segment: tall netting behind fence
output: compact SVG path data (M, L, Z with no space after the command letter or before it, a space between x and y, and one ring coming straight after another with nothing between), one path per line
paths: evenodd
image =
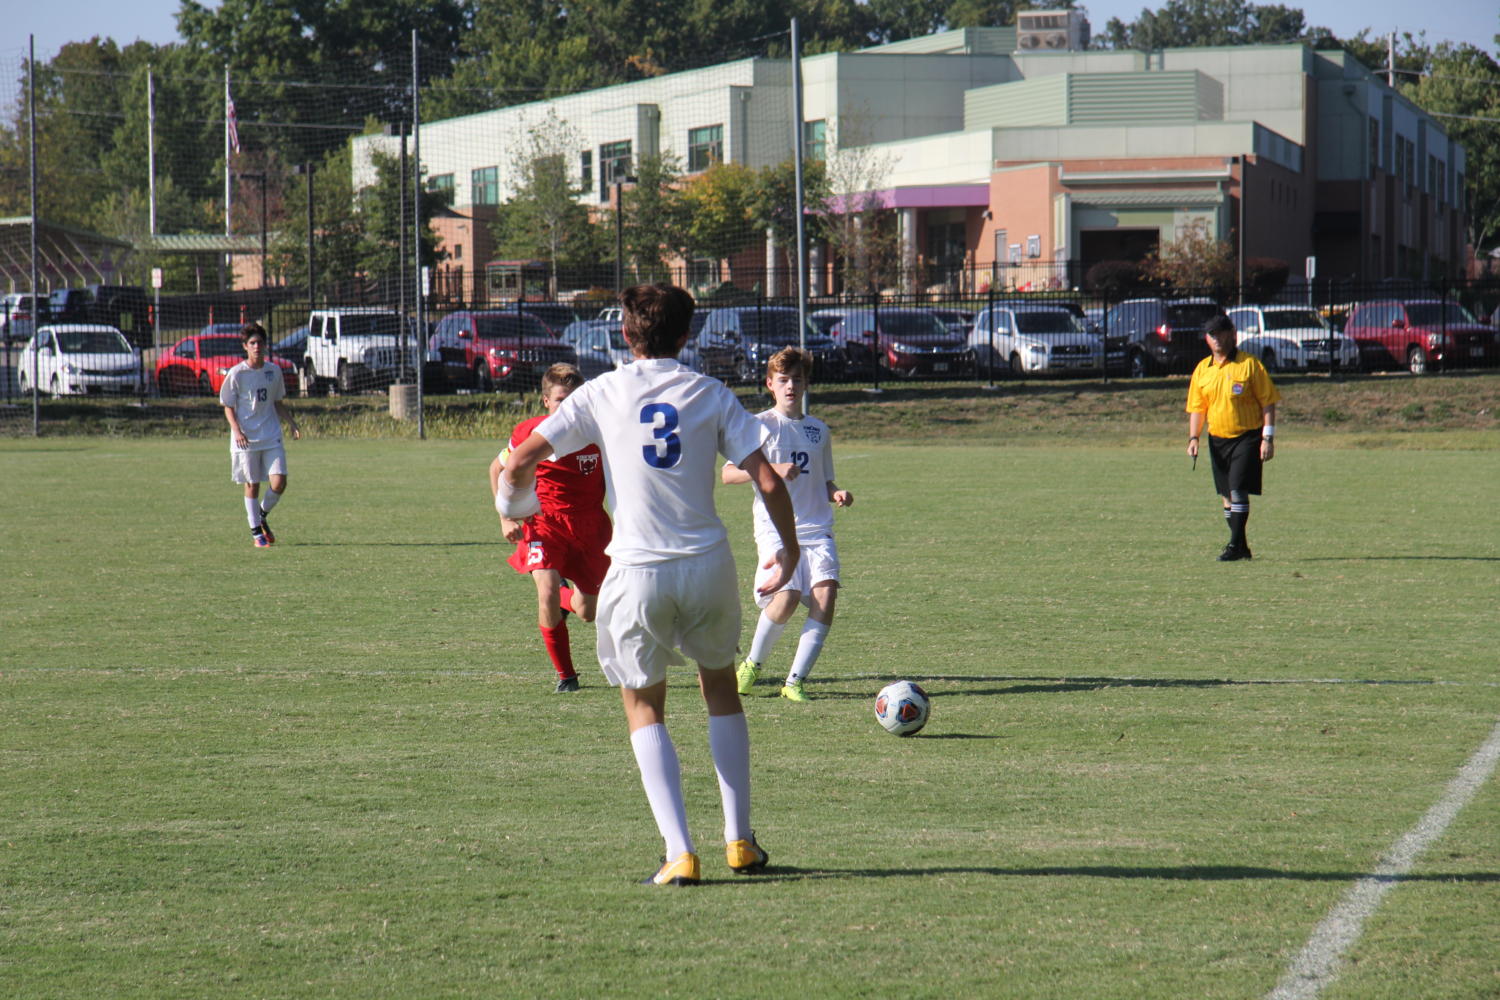
M8 296L0 306L0 432L18 433L87 415L123 418L216 414L212 396L241 355L238 332L247 321L265 326L290 386L298 393L357 395L403 386L423 397L529 392L550 363L573 360L591 376L629 362L613 303L622 285L667 280L690 288L701 303L682 361L727 381L758 382L769 354L794 342L813 352L818 381L876 385L910 379L1111 378L1180 374L1203 354L1202 323L1226 310L1242 332L1242 345L1279 370L1343 374L1382 369L1429 373L1497 364L1493 317L1500 300L1494 283L1453 280L1374 284L1237 277L1202 288L1163 283L1117 262L1049 261L1024 238L995 234L995 253L978 253L986 207L966 202L921 212L897 205L889 192L922 181L921 169L891 150L893 108L868 106L852 84L863 70L810 59L803 120L796 124L787 34L778 32L696 60L702 68L568 93L473 86L436 74L411 50L328 58L302 77L226 69L204 54L168 47L153 64L105 44L70 46L33 75L22 54L0 52L0 79L10 81L0 133L0 259ZM965 92L985 82L982 58L962 73L923 81L924 107L961 129ZM807 324L799 323L794 152L800 135L804 151ZM819 73L837 73L840 86L820 86Z

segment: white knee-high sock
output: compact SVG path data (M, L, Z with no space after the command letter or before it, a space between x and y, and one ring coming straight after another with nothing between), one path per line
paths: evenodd
M750 745L747 721L743 712L732 715L709 717L709 743L719 784L724 817L726 842L752 837L750 821Z
M658 828L665 841L665 855L669 861L694 850L688 828L682 791L679 758L666 727L661 724L653 724L631 732L631 740L644 788Z
M258 498L246 496L244 499L245 508L250 528L253 530L259 527L261 520L261 516Z
M267 489L260 500L260 508L262 513L268 514L281 498L281 493L276 492L275 490Z
M787 679L787 684L791 685L807 677L819 656L829 630L828 624L808 618L804 625L795 657Z
M786 627L786 623L775 623L763 611L759 618L748 656L751 661L760 664L766 662L772 649L781 636Z

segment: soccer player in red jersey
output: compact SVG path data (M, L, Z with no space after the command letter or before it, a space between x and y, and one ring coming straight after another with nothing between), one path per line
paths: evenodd
M590 623L595 618L598 591L611 561L604 551L612 536L612 523L604 507L605 485L600 449L594 444L573 453L541 462L537 469L536 490L542 511L524 521L500 517L502 532L518 548L508 561L517 572L530 574L537 589L539 629L558 678L556 692L578 691L579 683L572 659L565 612L571 611ZM489 474L493 496L509 450L526 439L584 379L576 367L565 363L551 366L541 379L542 401L547 413L519 423L514 430L508 447L491 463Z

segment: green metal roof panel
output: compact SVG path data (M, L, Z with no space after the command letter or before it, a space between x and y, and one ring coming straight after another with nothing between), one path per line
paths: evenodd
M1222 118L1223 104L1222 85L1195 70L1080 74L1069 74L1067 123L1077 125L1136 124L1189 122Z
M971 131L989 128L1010 128L1040 126L1061 126L1067 124L1067 73L971 89L964 94L964 130Z
M1073 204L1100 207L1155 206L1189 206L1216 205L1224 202L1224 195L1219 189L1193 189L1139 190L1116 191L1100 190L1073 191L1072 196Z
M260 235L188 234L158 234L152 237L141 238L136 247L142 250L152 249L163 252L210 252L233 253L258 253L261 248Z

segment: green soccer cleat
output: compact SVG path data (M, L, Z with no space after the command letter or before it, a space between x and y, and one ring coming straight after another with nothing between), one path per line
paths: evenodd
M803 682L799 680L785 685L780 690L780 697L787 700L800 703L807 702L811 700L804 690Z
M759 872L767 865L769 857L767 852L759 846L752 833L751 838L733 841L726 845L726 859L731 870L739 874L751 874Z
M737 665L736 674L738 693L742 696L749 696L760 675L760 666L747 658Z
M686 886L699 884L700 878L700 865L698 857L691 853L683 853L675 861L664 863L657 872L643 880L641 884L652 885L661 885Z

